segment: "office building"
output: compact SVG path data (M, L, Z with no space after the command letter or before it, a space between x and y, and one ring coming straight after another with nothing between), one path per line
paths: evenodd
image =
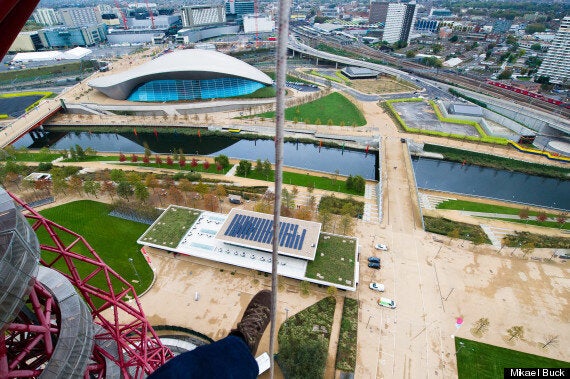
M106 40L106 25L101 24L99 25L95 25L71 28L58 27L60 28L43 29L37 32L44 47L49 48L63 48L75 46L91 46L102 42Z
M544 76L549 77L551 83L566 84L570 81L570 16L567 16L562 19L561 25L547 53L546 57L542 63L537 73L537 77Z
M217 5L196 5L183 7L181 14L183 27L187 28L221 24L225 23L226 17L224 7L221 3Z
M51 26L59 24L59 21L56 12L51 8L37 8L32 14L32 18L36 23L47 26Z
M96 25L102 22L100 14L96 8L87 7L83 8L64 8L58 11L59 13L64 25L68 27L80 27L85 26Z
M38 34L38 31L32 31L28 32L20 32L10 47L8 51L11 52L28 52L40 50L43 46Z
M228 20L235 20L241 22L244 15L249 14L255 14L255 6L254 1L235 1L231 0L225 2L225 8L226 16Z

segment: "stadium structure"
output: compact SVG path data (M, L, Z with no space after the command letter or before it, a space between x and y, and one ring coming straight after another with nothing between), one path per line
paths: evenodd
M256 68L244 62L230 56L215 51L196 49L187 49L164 54L151 61L121 73L99 77L92 80L87 84L114 99L147 102L157 102L191 100L201 100L234 97L252 93L263 87L272 85L274 80Z
M83 237L46 219L17 198L0 188L0 378L88 378L144 378L174 355L164 346L145 317L133 287L104 263ZM93 280L102 281L107 285L94 285ZM44 236L39 244L36 232Z

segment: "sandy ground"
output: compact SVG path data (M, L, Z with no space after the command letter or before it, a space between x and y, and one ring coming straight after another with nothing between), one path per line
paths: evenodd
M565 348L570 338L570 266L559 261L543 262L523 258L506 251L500 253L489 247L476 247L461 241L452 241L426 233L421 228L416 194L412 184L410 159L400 138L404 137L532 161L546 163L545 158L519 153L511 149L402 133L396 129L391 120L375 103L361 103L361 107L369 121L366 129L356 132L380 138L384 173L384 219L382 223L357 221L355 232L361 245L360 264L360 284L356 293L341 293L359 300L358 352L356 378L407 378L434 377L453 378L457 376L453 335L559 359L570 361L570 351ZM222 338L236 324L252 296L258 291L270 285L270 279L251 271L179 255L175 256L153 249L151 265L157 275L154 284L140 300L152 324L178 325L194 329L215 339ZM310 296L301 296L297 281L285 279L278 293L277 328L284 319L326 296L322 289L312 286ZM376 303L380 295L367 289L371 280L386 284L384 296L396 300L397 309L380 308ZM525 330L524 339L510 344L503 339L507 329L520 324ZM491 323L488 332L481 338L474 337L470 330L480 317L487 317ZM375 254L383 258L381 271L366 268L366 257ZM550 334L558 335L560 343L544 351L539 345ZM321 131L355 133L351 128L306 126ZM391 250L380 253L373 250L373 243L386 242ZM335 377L331 366L335 356L329 356L326 378ZM267 331L262 340L259 351L268 350L269 338ZM212 115L214 122L227 122L217 115ZM337 311L333 330L338 327L340 316ZM464 318L463 326L456 327L457 317ZM237 183L248 183L246 179L230 178ZM375 205L374 198L365 200Z

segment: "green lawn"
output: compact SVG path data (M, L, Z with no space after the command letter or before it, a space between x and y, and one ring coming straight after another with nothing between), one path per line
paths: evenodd
M140 247L136 242L137 238L143 233L147 225L114 217L108 215L110 209L110 205L88 200L81 200L44 210L40 212L45 217L83 236L105 262L120 275L134 286L137 293L146 290L153 280L153 273L140 251ZM103 275L96 275L89 283L103 287L105 283ZM93 270L93 266L85 264L78 264L79 272L85 275ZM46 230L39 230L38 237L40 242L48 244L48 238ZM74 247L73 251L89 257L90 253L83 247ZM53 259L54 255L43 251L41 256L45 259ZM56 263L55 267L68 273L61 261ZM72 240L63 234L59 234L67 244ZM119 282L113 282L114 287L120 290ZM132 263L136 269L136 273L128 259L132 257Z
M201 211L182 207L170 206L140 238L140 242L146 242L167 247L174 248L178 245L181 239L186 233L192 224L197 220L201 213Z
M458 372L458 377L462 379L486 379L503 378L503 368L562 368L569 367L570 363L508 349L460 338L455 338L455 343Z
M351 238L324 234L320 234L315 260L308 262L305 276L310 278L353 287L355 278L354 278L356 246L356 240Z
M330 191L362 196L363 194L358 193L354 190L347 190L344 177L336 179L328 177L308 175L307 174L283 171L283 183L304 187L307 187L311 185L315 188ZM247 176L248 178L274 182L274 170L272 170L270 175L266 176L259 172L253 171Z
M53 153L27 153L18 152L13 155L11 155L9 159L13 161L22 162L50 162L62 156L61 154ZM0 161L6 159L0 157Z
M286 120L296 122L304 122L310 124L360 126L365 125L367 121L362 113L353 103L340 93L335 92L311 102L285 109L285 116ZM256 117L271 118L275 117L275 112L271 111L256 115Z
M462 210L476 212L492 213L512 215L518 215L522 208L517 208L469 201L459 200L447 200L437 205L437 209ZM513 219L507 218L503 218L499 217L485 217L487 218L500 220L510 222L522 223L552 228L566 229L570 229L570 223L566 222L561 225L561 224L555 221L546 221L542 222L535 220ZM556 219L560 214L552 213L547 213L547 216L552 219ZM529 210L529 217L535 217L540 212Z
M348 372L354 372L356 364L357 339L358 319L358 301L350 298L345 298L343 307L343 311L336 360L336 369Z
M295 82L307 84L316 84L311 82L297 77L292 75L286 74L286 81L291 82ZM271 79L276 80L276 73L273 71L269 71L271 72L263 72L268 75Z

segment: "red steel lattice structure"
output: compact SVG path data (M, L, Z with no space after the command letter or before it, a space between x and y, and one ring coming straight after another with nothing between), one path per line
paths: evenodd
M88 366L85 377L105 378L109 363L114 364L120 369L121 378L144 378L173 356L172 352L162 344L146 318L132 285L105 264L94 250L82 236L45 218L15 196L10 194L13 200L24 208L24 216L32 222L32 227L36 233L47 233L50 241L39 244L42 251L41 264L57 270L73 284L90 309L94 323L102 328L96 332L92 359L93 363ZM7 353L20 348L29 354L35 352L37 367L28 367L25 375L17 375L21 377L32 377L49 356L50 347L46 333L57 333L57 327L49 324L49 316L43 325L38 326L38 335L42 335L44 342L38 343L42 338L36 337L37 341L31 341L25 346L15 346L16 342L23 343L20 339L10 339L11 333L33 328L20 319L14 322L15 329L5 333L8 337L0 347L0 362L4 361ZM46 296L44 305L35 307L40 311L57 313ZM92 284L95 278L105 278L106 288ZM32 303L34 297L40 286L36 285L30 297ZM81 269L77 268L81 261ZM19 321L21 326L16 326Z

